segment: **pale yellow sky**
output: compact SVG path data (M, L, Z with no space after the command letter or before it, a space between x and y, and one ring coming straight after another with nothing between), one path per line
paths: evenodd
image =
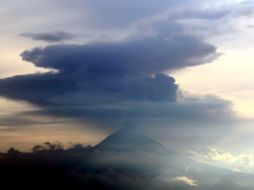
M28 104L24 102L18 102L2 98L0 98L0 152L5 151L12 147L18 148L20 150L30 151L34 145L41 144L48 141L51 142L60 142L67 147L70 146L70 143L80 143L86 145L90 144L95 145L108 135L111 131L95 128L94 124L69 118L61 118L44 115L25 114L29 112L39 111L41 108Z
M225 98L233 101L236 110L241 114L246 116L250 116L254 117L254 90L253 86L254 82L254 53L254 47L250 47L246 49L242 49L228 50L220 49L219 52L223 52L220 58L212 63L194 67L184 69L176 72L172 74L176 79L177 82L184 91L188 91L196 93L215 94Z
M20 55L23 51L27 49L32 48L38 45L42 45L42 43L35 42L28 40L24 39L17 34L13 33L8 34L4 33L3 33L0 39L1 44L3 44L0 48L0 78L3 78L16 75L23 74L39 72L43 72L47 70L46 69L40 68L36 68L33 64L26 62L21 59Z

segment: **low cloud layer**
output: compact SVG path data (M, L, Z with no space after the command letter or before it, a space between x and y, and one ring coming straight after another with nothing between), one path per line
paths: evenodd
M252 188L253 184L253 175L228 170L201 163L178 154L163 152L159 153L142 149L138 151L110 151L97 149L91 146L85 147L79 144L64 150L61 144L54 144L47 142L46 143L34 146L32 153L23 153L11 147L7 154L0 153L0 176L2 180L2 184L9 188L13 188L18 184L20 188L33 189L35 184L40 184L40 188L50 188L102 189L100 190L111 189L136 190L138 188L142 190L152 190L157 189L162 190L166 189L183 190L222 190L240 190L238 189L248 190ZM143 158L146 158L145 163ZM142 145L148 145L147 143Z
M209 163L220 167L239 172L254 174L254 158L252 154L244 154L246 153L235 154L229 151L222 150L217 148L211 148L210 150L205 153L195 152L192 153L195 158L205 163Z

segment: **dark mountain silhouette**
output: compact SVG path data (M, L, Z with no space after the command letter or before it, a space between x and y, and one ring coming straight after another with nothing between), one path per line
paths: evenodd
M12 148L6 153L0 153L0 172L1 186L7 189L52 189L73 189L118 190L163 190L167 189L178 190L243 190L252 190L254 186L253 175L236 172L209 165L190 159L183 155L168 151L165 147L151 138L141 133L135 132L131 130L119 130L106 138L95 147L78 145L65 149L59 144L52 144L48 142L34 147L33 152L25 153Z

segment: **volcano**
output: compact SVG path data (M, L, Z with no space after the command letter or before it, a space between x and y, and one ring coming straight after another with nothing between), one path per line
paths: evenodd
M100 142L99 144L95 146L95 149L100 150L106 151L125 152L138 152L143 151L141 152L160 153L165 153L170 152L163 145L144 134L139 132L123 129L121 129L114 133L109 136Z

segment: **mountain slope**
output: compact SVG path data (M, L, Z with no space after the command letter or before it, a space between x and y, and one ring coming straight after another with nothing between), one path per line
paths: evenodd
M138 132L131 131L125 130L119 130L106 138L97 145L96 144L95 149L107 151L124 152L131 152L144 151L157 153L159 152L163 153L167 153L168 151L165 147L158 142L147 136Z

